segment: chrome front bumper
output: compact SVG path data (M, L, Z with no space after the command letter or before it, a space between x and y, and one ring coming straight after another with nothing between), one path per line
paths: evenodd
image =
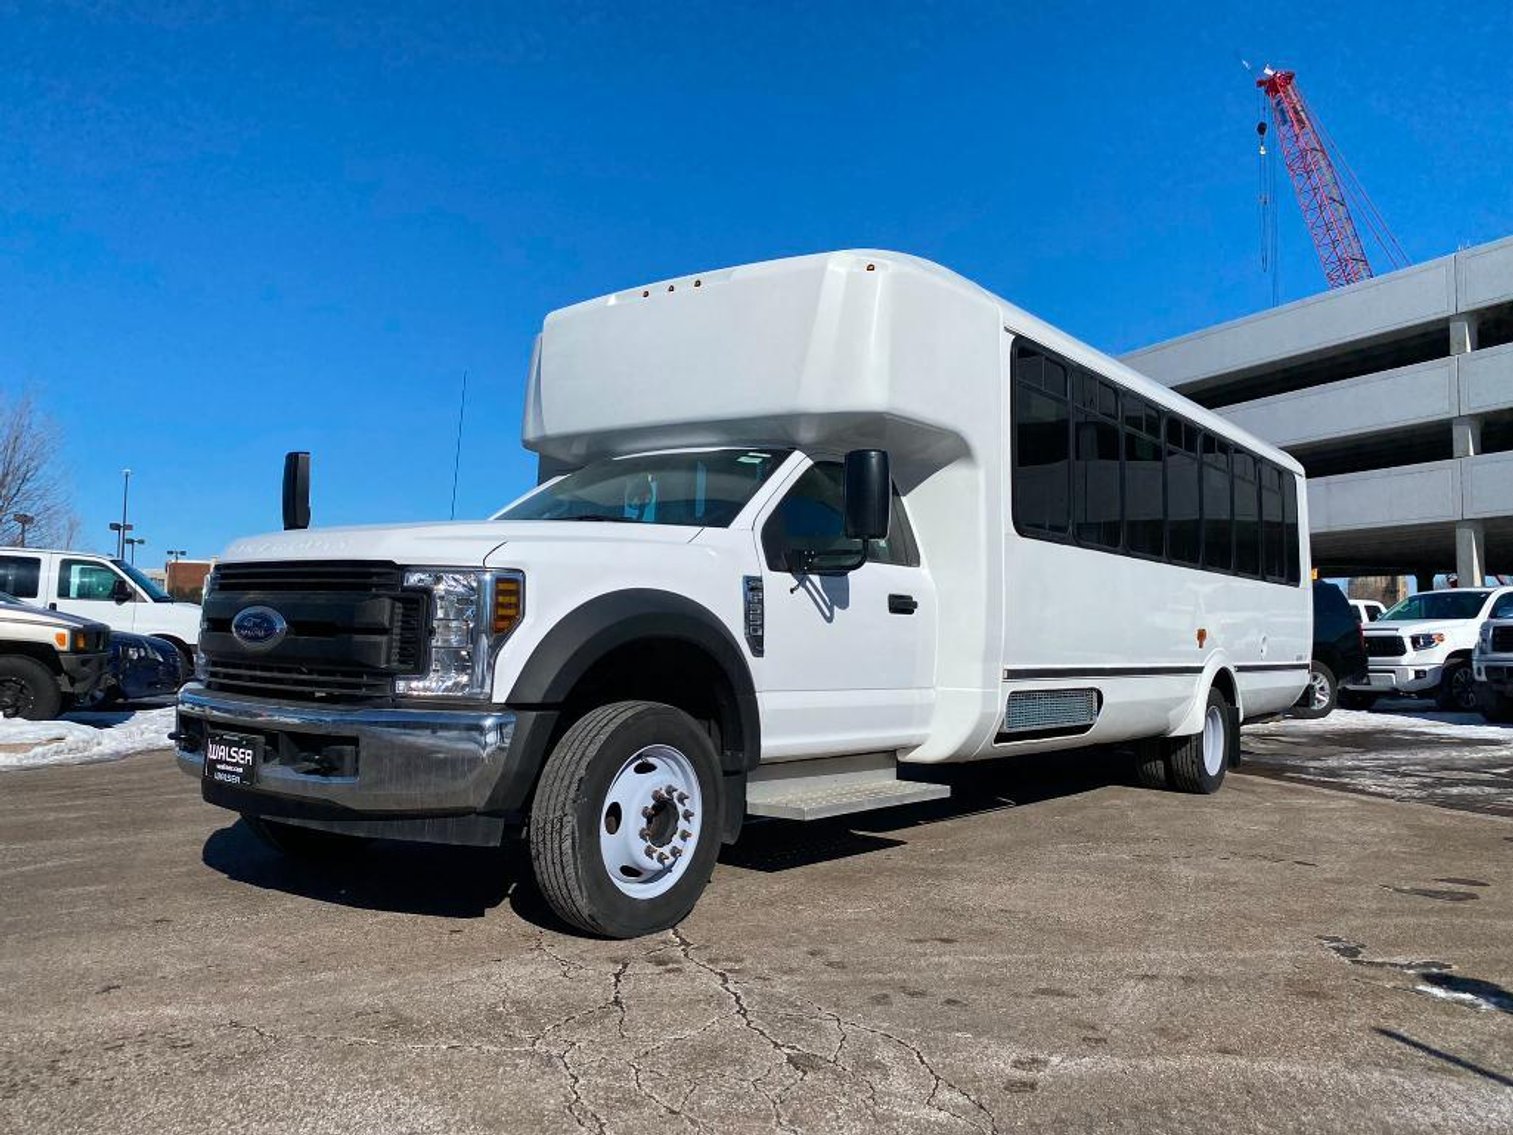
M178 766L189 775L202 778L205 734L211 730L262 736L265 756L252 785L222 786L205 783L205 799L229 807L255 806L260 799L306 804L305 815L380 819L472 813L483 810L506 770L518 718L509 710L411 709L303 705L209 691L193 682L180 691L176 738Z

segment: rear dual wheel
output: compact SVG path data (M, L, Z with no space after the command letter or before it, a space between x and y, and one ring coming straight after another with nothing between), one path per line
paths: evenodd
M626 701L594 708L572 725L556 745L543 770L529 820L528 841L534 877L549 906L565 921L592 933L615 938L635 937L672 927L691 910L711 876L720 847L721 786L719 760L707 735L691 717L674 707L647 701Z
M1201 732L1177 738L1153 738L1140 743L1136 756L1136 773L1140 783L1146 787L1165 788L1196 794L1213 794L1222 784L1228 767L1239 762L1239 714L1219 689L1211 689L1206 702Z

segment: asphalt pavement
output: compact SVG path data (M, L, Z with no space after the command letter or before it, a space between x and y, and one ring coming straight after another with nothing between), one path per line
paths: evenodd
M1238 775L1211 799L1138 790L1111 753L1040 758L960 775L952 801L844 822L756 825L724 856L705 899L679 930L628 943L578 938L551 920L510 854L373 844L344 867L302 869L264 850L234 817L206 805L164 752L107 764L0 774L0 1132L56 1132L721 1132L1269 1131L1506 1132L1513 1127L1513 830L1508 819Z

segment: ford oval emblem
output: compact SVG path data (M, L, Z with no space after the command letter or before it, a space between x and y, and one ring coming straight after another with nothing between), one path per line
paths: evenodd
M288 633L288 622L277 610L264 606L252 606L239 611L231 621L231 633L247 649L255 651L266 651L276 646Z

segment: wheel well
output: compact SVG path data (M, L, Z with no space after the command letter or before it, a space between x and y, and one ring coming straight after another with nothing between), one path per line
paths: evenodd
M1228 669L1219 669L1215 674L1212 684L1212 688L1219 690L1233 707L1239 708L1239 701L1237 695L1237 691L1233 677Z
M572 688L564 702L551 744L576 720L598 705L627 700L655 701L674 706L698 722L709 737L725 768L745 768L744 754L738 751L743 735L738 702L729 679L718 662L699 645L678 638L640 639L611 650L591 665Z
M1472 651L1468 649L1452 651L1452 653L1446 657L1446 663L1457 661L1471 661L1472 657Z

